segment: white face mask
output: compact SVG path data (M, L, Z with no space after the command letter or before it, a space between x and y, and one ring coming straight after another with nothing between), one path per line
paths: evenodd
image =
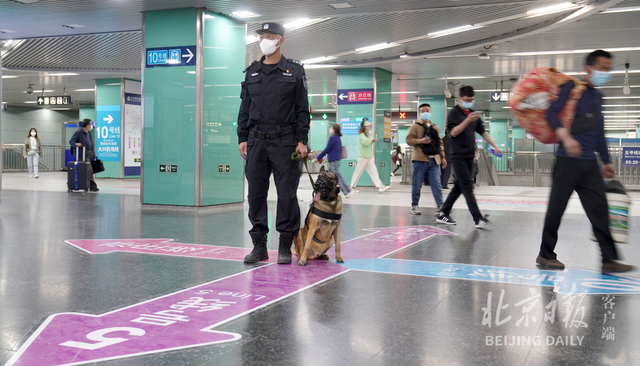
M36 132L33 132L33 131L29 134L34 137L36 136Z
M265 56L269 56L275 52L277 48L276 43L280 40L276 39L272 40L264 38L260 43L260 47L262 52Z

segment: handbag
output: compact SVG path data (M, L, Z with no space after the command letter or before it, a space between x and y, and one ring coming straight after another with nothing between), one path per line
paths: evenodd
M347 146L343 145L342 147L341 145L341 159L346 159L350 156L348 156L348 151Z
M420 144L420 148L425 156L434 156L440 154L440 150L439 139L437 134L432 133L436 130L431 128L424 125L420 125L424 128L425 132L423 137L427 137L432 141L428 144Z
M34 150L32 149L28 151L27 154L31 156L31 155L35 155L37 152Z
M94 174L99 173L105 171L104 164L103 166L103 161L100 159L96 159L91 161L91 164Z

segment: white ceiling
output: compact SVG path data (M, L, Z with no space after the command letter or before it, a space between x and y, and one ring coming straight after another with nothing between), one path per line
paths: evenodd
M329 18L316 24L287 31L284 52L287 57L304 60L322 56L337 56L321 69L307 68L311 94L330 94L335 92L336 67L380 67L393 72L393 92L416 92L392 95L393 109L415 109L418 95L443 94L445 74L453 78L450 82L468 85L484 91L511 87L510 81L533 67L553 66L565 72L583 71L585 53L553 55L539 54L546 51L608 49L640 46L637 39L640 29L640 12L600 13L603 9L640 6L640 0L577 1L585 13L568 19L573 10L533 18L525 16L527 11L560 3L556 1L409 0L405 1L371 0L351 0L353 8L336 10L327 5L341 1L309 0L287 1L265 0L232 1L160 0L41 0L33 4L22 4L12 1L0 0L0 33L0 39L28 39L3 58L3 76L17 76L2 80L3 100L11 105L33 106L22 102L35 100L24 92L29 83L37 90L54 90L53 94L61 94L65 86L76 102L93 102L94 93L74 91L93 88L95 78L119 77L140 78L141 11L201 6L224 15L243 10L258 13L259 17L247 19L249 35L264 21L286 22L300 18ZM477 107L490 111L493 118L507 118L509 114L503 103L489 103L489 92L478 92ZM613 52L615 71L624 70L624 62L629 62L632 70L640 71L640 51ZM468 24L486 24L482 28L437 38L424 38L426 34ZM398 42L398 46L358 55L354 49L384 42ZM332 96L313 96L312 107L316 110L331 109ZM257 42L247 45L247 61L260 57ZM608 104L639 105L640 98L610 100ZM610 107L606 110L635 112L640 116L640 106ZM621 87L604 89L606 96L623 96ZM608 86L621 86L624 75L616 73ZM640 72L630 74L631 85L640 86ZM62 70L80 74L69 76L47 76ZM86 26L73 29L64 28L61 24L80 24ZM479 60L477 54L487 51L490 60ZM640 97L640 87L635 87L630 96ZM521 52L538 52L532 55L510 55ZM406 52L412 56L402 59L398 57ZM463 78L470 76L485 76L481 79Z

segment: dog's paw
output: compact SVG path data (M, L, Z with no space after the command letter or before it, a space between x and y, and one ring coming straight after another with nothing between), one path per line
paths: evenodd
M318 256L318 259L323 260L328 260L330 259L328 255L324 254L320 254L322 255Z
M298 263L298 265L303 266L305 266L307 262L307 260L305 259L300 259Z
M340 263L344 263L344 259L340 256L339 255L336 259L337 262Z

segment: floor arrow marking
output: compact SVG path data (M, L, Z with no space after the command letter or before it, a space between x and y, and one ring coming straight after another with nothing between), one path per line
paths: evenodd
M310 260L306 266L269 264L214 281L99 315L64 313L51 315L25 342L7 364L12 366L35 365L42 366L65 365L76 365L233 341L240 339L240 334L218 331L214 328L347 272L349 269L332 261ZM373 233L343 242L342 253L347 262L357 258L368 258L389 255L436 235L457 235L445 230L428 226L367 229ZM117 240L69 240L68 243L91 253L105 253L113 251L143 250L134 245L189 245L211 249L204 258L212 258L210 253L224 253L229 248L190 244L173 243L166 239L144 239L137 241ZM184 256L184 253L166 252L170 255ZM222 256L227 259L229 251Z

